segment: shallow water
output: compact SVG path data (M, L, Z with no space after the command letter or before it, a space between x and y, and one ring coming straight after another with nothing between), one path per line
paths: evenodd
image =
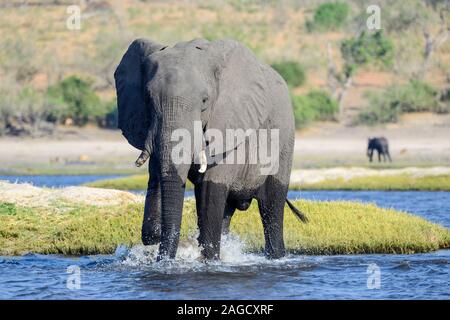
M450 299L450 249L426 254L402 255L289 256L277 261L266 260L262 255L242 253L242 243L236 238L230 237L223 240L221 261L207 264L200 261L200 254L194 240L179 247L177 261L170 263L155 263L156 246L149 247L137 246L131 248L119 247L114 255L104 255L73 257L53 255L27 255L20 257L0 257L0 299L201 299L437 299ZM390 207L419 215L429 220L450 227L450 192L306 191L293 191L288 194L291 199L301 198L317 200L346 200L376 203L384 207ZM73 266L80 271L80 287L76 286L77 273Z
M155 248L150 249L137 246L129 250L120 247L115 255L74 257L33 255L18 257L0 258L0 298L5 299L407 299L450 299L450 250L426 254L406 255L359 255L337 256L290 256L277 261L269 261L259 255L241 253L239 240L232 240L228 247L223 248L222 262L205 264L198 260L199 253L194 246L181 248L176 263L156 263L154 259ZM67 273L69 266L77 266L80 271L80 288L71 287L73 274ZM379 288L368 278L375 275L378 269L380 277ZM375 285L375 289L369 289L368 282Z

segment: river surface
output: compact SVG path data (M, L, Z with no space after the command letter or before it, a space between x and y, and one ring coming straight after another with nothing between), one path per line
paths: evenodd
M40 255L30 254L19 257L0 257L0 299L450 299L450 249L431 253L407 255L355 255L321 256L290 255L278 261L268 261L261 255L243 253L240 240L229 236L222 243L222 261L206 264L199 261L199 251L194 241L179 247L177 261L161 263L155 262L156 247L136 246L132 248L118 247L114 255L98 255L75 257L55 255ZM380 206L409 212L450 228L450 192L315 191L293 191L288 194L291 199L303 198L321 201L332 200L346 200L376 203ZM65 181L64 176L39 178L34 176L33 184L54 187L73 185L108 177L70 176ZM25 181L23 177L0 177L0 180Z
M118 175L34 175L12 176L4 176L0 175L0 180L8 181L12 183L29 183L39 187L53 187L57 188L69 186L79 185L99 180L116 178L122 176Z

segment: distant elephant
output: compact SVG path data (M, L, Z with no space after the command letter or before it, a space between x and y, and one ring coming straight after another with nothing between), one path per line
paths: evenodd
M385 163L386 161L386 155L391 163L393 161L392 160L389 153L389 148L387 139L383 137L376 137L374 138L369 138L368 141L367 156L369 157L369 161L372 162L373 156L373 152L375 149L378 153L378 159L380 163L381 161L381 156L383 156L383 159Z
M158 259L175 257L179 240L186 180L190 180L194 184L199 232L198 240L205 259L218 259L220 255L220 242L222 232L226 233L235 209L246 210L253 199L257 199L264 229L265 241L265 254L270 258L279 258L285 255L283 235L283 218L285 201L303 222L307 218L286 199L290 176L294 142L294 119L287 84L272 68L260 62L244 45L232 40L219 40L211 42L201 39L178 43L171 48L145 39L137 39L128 48L115 72L119 116L118 125L128 142L142 152L135 164L141 165L149 158L149 178L142 229L142 240L145 245L160 243ZM225 135L226 129L279 129L278 171L269 175L261 175L259 170L262 165L246 162L242 164L210 163L211 158L221 156L225 157L239 147L237 142L219 152L209 148L213 141L205 134L210 128ZM176 145L172 136L176 130L181 129L195 136L195 122L201 124L202 143L192 146L193 150L189 163L175 163L172 158Z

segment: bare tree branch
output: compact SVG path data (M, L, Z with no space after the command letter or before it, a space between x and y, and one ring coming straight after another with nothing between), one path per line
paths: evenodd
M450 1L446 0L440 11L439 10L440 26L439 31L434 35L431 34L427 27L424 23L419 22L422 26L422 31L425 42L424 50L423 55L423 61L416 78L420 80L424 79L428 70L430 66L433 55L436 50L448 40L450 32L450 26L447 20L447 15L450 10L449 2Z

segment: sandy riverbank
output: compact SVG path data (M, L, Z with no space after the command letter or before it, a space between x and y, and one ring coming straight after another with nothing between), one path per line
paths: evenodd
M297 133L294 158L294 168L306 168L352 166L365 166L370 165L366 156L367 138L373 136L386 136L389 140L393 162L379 165L376 160L371 166L387 167L424 166L450 166L450 115L439 116L428 114L408 115L406 120L399 124L393 124L377 128L363 127L351 127L343 126L333 122L319 123ZM57 167L63 168L80 165L84 167L91 165L109 165L133 170L133 163L140 152L129 145L118 130L102 130L94 128L61 128L56 135L52 137L35 139L6 137L0 138L0 165L3 170L10 168L44 166L48 168Z

